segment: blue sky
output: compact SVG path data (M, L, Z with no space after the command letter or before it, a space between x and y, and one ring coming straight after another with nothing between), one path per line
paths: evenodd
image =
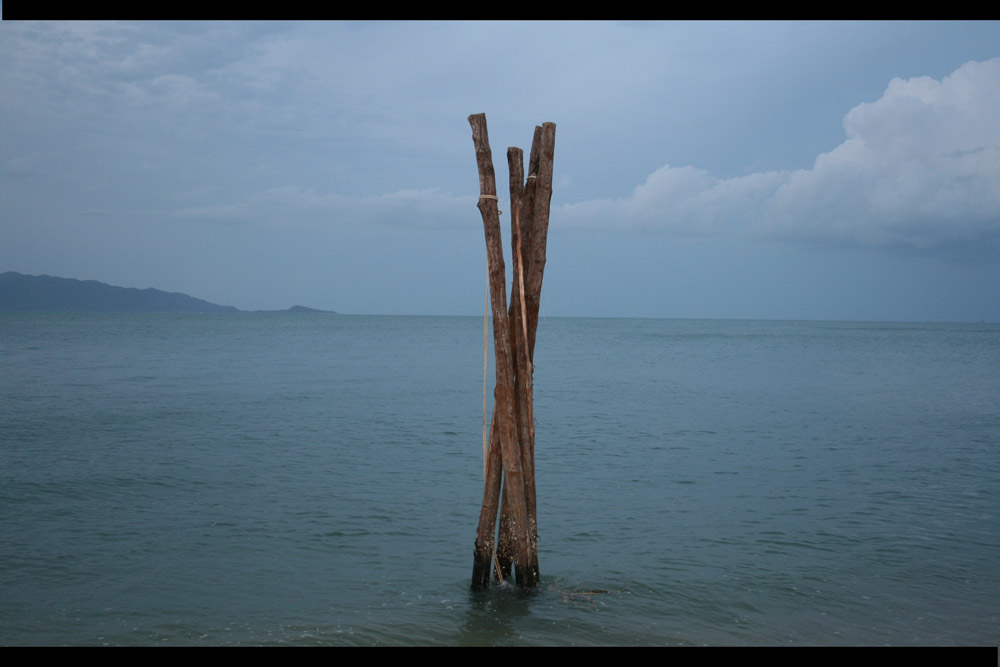
M485 253L469 113L486 112L499 182L506 183L505 147L530 148L533 127L547 120L557 124L554 186L542 315L812 319L1000 321L1000 22L243 22L37 23L0 23L0 269L175 291L245 309L273 309L299 304L351 313L481 315L485 293Z

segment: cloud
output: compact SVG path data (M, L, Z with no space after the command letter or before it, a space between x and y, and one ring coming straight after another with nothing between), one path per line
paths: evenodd
M553 229L628 230L679 235L778 240L921 251L970 246L1000 238L1000 122L994 110L1000 108L1000 59L968 63L940 81L925 77L892 80L880 99L851 108L844 118L845 141L832 150L817 157L810 169L759 172L725 179L697 167L666 165L652 173L626 197L562 204L552 214ZM478 219L473 196L453 196L435 188L408 188L386 194L352 196L287 185L251 195L242 201L185 209L177 214L181 218L232 223L337 225L341 226L398 225L416 228L467 227ZM175 89L189 90L183 79L169 81Z
M845 141L817 158L811 169L765 172L723 179L691 166L665 166L652 174L627 197L561 205L553 219L558 228L629 228L688 235L725 235L919 250L973 243L1000 237L1000 95L1000 59L967 63L940 81L928 77L893 79L880 99L853 107L844 119Z
M755 224L761 217L761 207L785 181L786 175L781 172L765 172L729 179L719 179L704 170L689 166L673 167L666 165L652 174L627 197L614 200L595 200L559 206L556 225L563 228L581 227L594 229L623 228L646 231L662 231L686 235L711 235L723 233L738 233Z

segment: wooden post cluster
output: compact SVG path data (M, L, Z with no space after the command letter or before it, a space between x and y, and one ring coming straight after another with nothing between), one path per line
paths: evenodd
M489 439L483 499L475 544L472 587L475 591L488 588L496 550L497 578L508 578L513 568L517 585L528 590L539 583L532 386L533 358L545 258L552 185L555 125L549 122L535 128L529 160L528 175L524 177L523 150L515 147L508 148L513 281L509 309L505 289L505 272L494 167L488 139L485 113L469 116L476 153L480 184L479 208L483 221L486 241L496 369L495 401ZM500 514L499 535L497 529L498 509Z

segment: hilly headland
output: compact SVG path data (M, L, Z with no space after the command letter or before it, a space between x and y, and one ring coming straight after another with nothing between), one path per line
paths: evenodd
M296 305L284 310L260 311L244 311L232 306L216 304L178 292L167 292L152 288L141 289L113 286L93 280L81 280L43 275L35 276L12 272L0 273L0 312L54 312L161 313L225 313L258 312L299 314L304 313L335 313Z

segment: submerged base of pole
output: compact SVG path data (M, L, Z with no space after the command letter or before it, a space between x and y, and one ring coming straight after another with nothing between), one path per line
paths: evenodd
M488 547L481 548L477 542L474 552L474 562L471 587L473 591L479 591L488 589L490 581L492 554L492 549Z
M471 587L473 591L489 590L491 575L491 565L493 564L492 551L489 547L482 547L477 543L474 552L474 560ZM540 578L536 564L532 566L513 569L513 581L520 589L527 591L539 585Z

